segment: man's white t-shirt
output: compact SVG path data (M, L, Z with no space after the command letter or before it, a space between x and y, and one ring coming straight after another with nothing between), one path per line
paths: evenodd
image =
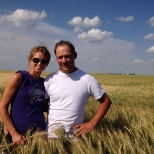
M54 132L55 129L60 128L62 127L65 131L67 136L71 137L71 136L73 132L72 126L83 123L84 119L84 112L86 104L88 100L89 96L93 96L96 100L102 97L105 92L98 83L95 78L84 72L79 69L73 73L67 74L66 74L59 71L56 72L47 76L44 83L45 87L50 99L48 114L47 127L48 137L51 138L57 137L57 136Z

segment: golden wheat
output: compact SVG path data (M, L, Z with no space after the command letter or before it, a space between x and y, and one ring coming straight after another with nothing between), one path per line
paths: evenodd
M0 152L4 149L10 150L10 153L29 154L29 153L54 154L102 154L153 154L154 152L154 99L154 76L130 75L101 74L92 74L106 91L111 98L113 103L109 111L102 121L98 124L96 128L87 135L76 141L66 139L63 134L64 133L57 134L60 138L57 140L47 139L45 131L42 137L42 133L38 132L32 136L27 135L28 144L11 149L9 148L9 144L7 144L4 137L2 124L0 120ZM90 120L95 113L99 104L94 98L90 98L86 107L85 119L86 121ZM13 73L0 73L0 88L4 87L9 79ZM43 75L44 77L49 73L44 73Z

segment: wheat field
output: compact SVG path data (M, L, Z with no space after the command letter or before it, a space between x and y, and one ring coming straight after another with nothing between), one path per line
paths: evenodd
M6 142L5 137L3 133L3 126L0 120L0 152L6 149L11 153L18 154L153 154L154 152L154 76L138 75L131 75L109 74L91 74L96 78L102 87L103 87L110 97L113 103L107 114L97 126L94 130L91 131L88 135L84 136L78 140L70 140L65 138L61 130L58 131L57 134L60 138L58 140L46 139L46 132L38 132L31 136L27 135L28 143L23 146L14 147ZM92 98L90 98L86 107L85 120L86 121L90 120L95 113L99 104ZM1 98L4 88L11 77L15 71L0 71L0 98ZM43 76L44 77L49 73L44 73Z

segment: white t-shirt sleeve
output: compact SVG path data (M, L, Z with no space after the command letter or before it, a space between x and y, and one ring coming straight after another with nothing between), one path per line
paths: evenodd
M44 86L48 97L49 97L48 92L48 90L50 83L49 79L50 81L50 75L48 75L45 80L44 82Z
M89 86L90 90L89 88L90 92L90 95L94 97L96 99L100 99L103 95L105 92L106 91L102 88L94 77L91 78L90 87Z

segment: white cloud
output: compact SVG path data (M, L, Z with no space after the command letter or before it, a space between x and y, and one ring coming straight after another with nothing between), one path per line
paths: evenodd
M68 25L69 24L73 26L79 26L79 28L82 24L82 18L80 17L74 17L72 20L68 21Z
M91 60L92 63L95 62L99 61L99 58L96 57Z
M150 47L150 48L145 51L149 53L154 53L154 46Z
M100 26L102 23L102 21L98 18L100 17L96 16L95 17L91 19L87 17L84 18L84 20L80 17L74 17L72 20L68 21L68 24L72 25L70 26L81 27L87 28L90 27L94 27L92 28Z
M102 23L98 16L96 16L92 19L91 19L87 17L84 19L83 24L85 27L90 27L88 26L95 27L100 26Z
M154 33L151 33L147 35L143 38L149 40L154 40Z
M122 17L116 18L117 20L125 22L129 22L134 20L134 17L132 16L128 16L126 17Z
M79 33L83 32L83 29L81 28L76 28L75 27L74 32Z
M45 11L44 10L40 12L25 10L21 9L17 9L16 11L9 15L4 15L0 16L0 27L1 31L0 32L0 39L3 40L8 40L12 39L18 35L30 35L34 38L39 37L39 36L43 38L42 35L44 35L44 37L51 37L52 34L52 37L58 37L55 35L65 36L70 34L70 32L64 29L53 25L45 22L43 20L47 15ZM11 23L13 24L10 24Z
M150 23L151 27L154 27L154 16L152 17L147 21Z
M132 63L143 63L144 61L139 59L135 59Z
M38 22L40 23L36 23L38 24L34 27L36 31L37 29L38 32L42 32L41 31L45 33L52 34L67 35L70 33L62 28L58 27L57 27L47 23L43 22Z
M16 11L9 15L4 15L0 17L0 24L2 24L4 22L8 22L12 23L16 26L24 26L26 23L26 25L30 22L36 20L40 20L44 19L47 15L45 11L44 10L41 12L32 11L20 9L17 9Z
M113 35L113 33L112 32L102 31L98 29L93 29L89 30L86 34L86 32L81 33L83 34L78 34L78 38L88 42L94 42L92 43L100 42L104 39L108 37Z

